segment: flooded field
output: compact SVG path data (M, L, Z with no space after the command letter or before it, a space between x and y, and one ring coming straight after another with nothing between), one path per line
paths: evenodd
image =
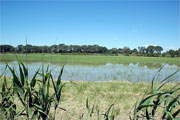
M62 78L63 80L82 81L119 81L140 82L150 82L153 78L159 69L163 64L164 63L153 63L155 64L149 63L144 64L140 63L119 64L105 63L107 64L94 65L70 64L66 64L64 70ZM55 62L46 62L30 61L32 62L27 62L26 65L28 66L29 74L29 78L31 78L38 69L38 68L42 67L42 63L43 64L45 68L49 65L52 72L54 78L57 78L61 68L62 68L62 64L59 64ZM180 68L178 65L172 65L166 64L162 70L161 70L156 79L158 82L158 80L162 80ZM14 66L18 73L18 70L17 61L11 61L7 63L11 66ZM1 74L4 70L6 65L5 62L1 61L0 66L0 72ZM180 80L180 74L176 73L171 79L174 79L175 82L179 80ZM6 75L11 77L11 73L7 70L6 69Z

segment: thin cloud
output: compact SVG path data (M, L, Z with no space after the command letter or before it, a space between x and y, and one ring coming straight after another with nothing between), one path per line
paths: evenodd
M135 30L132 30L133 33L137 32L137 30L133 29Z
M155 41L155 44L160 44L160 42L159 41Z
M169 51L171 49L175 50L176 48L173 46L167 46L169 47L164 47L165 52L166 51Z
M157 46L157 44L147 44L142 46L147 47L151 45L153 46Z

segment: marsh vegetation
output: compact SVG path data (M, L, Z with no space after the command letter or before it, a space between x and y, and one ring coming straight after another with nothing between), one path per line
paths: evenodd
M174 79L169 79L177 74L180 70L177 70L160 81L156 81L157 78L163 67L158 70L154 77L152 83L142 82L136 82L134 83L125 81L123 82L116 81L106 82L90 82L60 81L63 73L64 67L59 70L59 74L56 80L54 78L52 74L53 72L49 66L44 67L44 63L39 69L37 69L32 78L29 77L29 73L28 68L21 62L19 62L17 68L6 65L5 69L9 70L13 77L9 77L4 73L1 77L1 96L0 100L1 110L1 118L18 119L26 118L27 119L93 119L98 120L102 119L106 120L121 119L131 119L135 120L140 119L171 119L180 117L179 114L180 110L179 105L180 93L179 82L173 82Z

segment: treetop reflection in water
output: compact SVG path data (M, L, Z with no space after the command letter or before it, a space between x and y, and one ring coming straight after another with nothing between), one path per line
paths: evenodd
M124 64L114 64L108 63L106 64L99 65L95 65L67 64L65 65L64 72L62 78L64 80L86 81L114 81L112 80L119 81L142 82L150 82L159 69L163 64L159 63L149 64L151 63L145 64L136 63ZM157 78L157 80L161 80L165 78L177 70L180 69L177 65L172 65L166 64L164 68L162 69ZM63 64L44 62L44 66L47 67L49 64L52 71L52 73L53 77L57 78L60 70ZM34 61L32 62L27 62L28 68L30 74L29 77L31 78L37 69L42 66L42 62ZM12 61L7 63L10 65L15 67L15 69L18 69L17 63L16 61ZM0 73L2 73L5 68L6 63L2 62L0 64ZM171 79L174 79L176 83L176 81L180 80L180 74L176 73ZM6 75L11 76L10 72L6 70Z

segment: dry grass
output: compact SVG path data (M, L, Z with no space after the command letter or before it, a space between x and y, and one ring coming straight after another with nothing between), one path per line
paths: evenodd
M62 96L59 107L63 107L66 111L61 110L63 109L58 109L56 113L56 119L59 120L77 120L84 112L84 116L88 115L87 114L86 105L86 101L87 97L89 99L89 103L92 109L93 104L95 104L95 111L97 107L100 111L100 113L105 113L108 108L111 104L114 104L111 111L115 116L115 120L124 120L129 119L129 112L133 109L133 105L134 105L136 101L141 99L144 92L151 87L151 83L137 83L110 81L112 82L86 82L80 81L76 82L68 81L63 81L63 83L66 83L65 87L64 87L62 92ZM163 89L163 90L167 90L171 88L176 83L169 83ZM89 119L96 120L97 116L95 113L94 116ZM53 115L53 109L52 109L49 120L50 119L51 119ZM53 91L53 87L51 83L50 88L50 90ZM0 82L0 87L2 83L3 82ZM0 81L2 81L2 79L0 79ZM9 79L8 82L10 82Z
M61 110L58 111L56 117L59 120L77 120L78 117L84 113L87 115L86 106L86 100L88 96L88 98L92 107L95 103L95 105L100 111L100 113L105 113L105 112L112 103L114 104L112 111L115 116L115 119L118 120L129 119L129 113L136 101L142 97L142 93L149 88L151 84L149 83L139 83L119 82L67 82L66 86L64 88L62 95L62 100L60 104L60 107L64 107L67 111L65 112ZM164 90L165 90L169 89L172 85L168 84ZM96 119L96 114L95 116L91 119Z

